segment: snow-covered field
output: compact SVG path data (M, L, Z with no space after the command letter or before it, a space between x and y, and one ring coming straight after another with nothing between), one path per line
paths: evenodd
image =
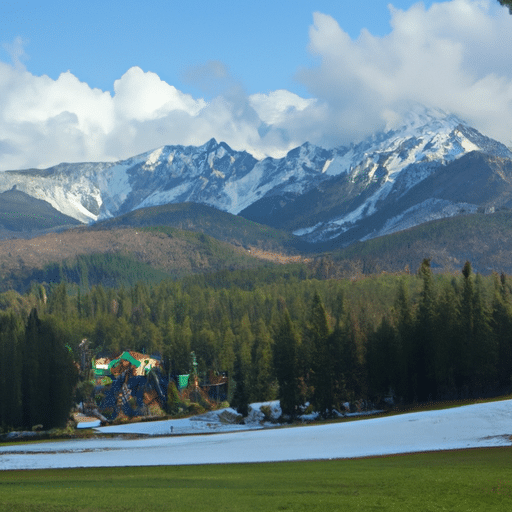
M18 444L0 448L0 470L17 469L199 464L257 462L343 458L474 447L512 446L512 400L472 405L452 409L406 414L392 417L376 418L352 422L289 428L265 428L255 420L244 426L222 424L218 414L201 419L174 420L100 428L101 432L126 432L170 435L135 439L105 439L75 440L50 443ZM175 435L186 432L220 432L213 435ZM230 428L250 430L225 432ZM169 432L173 425L173 435Z

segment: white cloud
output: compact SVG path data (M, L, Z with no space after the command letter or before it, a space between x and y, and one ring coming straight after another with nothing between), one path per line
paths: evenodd
M121 118L143 121L165 117L171 112L178 110L187 112L192 115L196 115L206 104L203 100L195 100L190 96L179 91L173 86L161 80L155 73L149 72L145 73L138 67L132 67L118 80L114 81L115 103L116 114Z
M495 2L484 0L453 0L434 4L427 10L420 2L404 12L390 6L391 30L387 36L377 37L364 30L353 40L332 17L316 12L310 32L310 50L321 62L315 67L298 70L297 77L308 89L313 99L305 99L285 90L249 96L221 62L214 61L190 70L185 78L200 87L213 99L209 101L181 92L154 73L133 66L114 83L114 94L92 88L69 72L62 73L57 80L31 74L20 62L27 57L20 38L5 47L11 55L12 64L0 63L0 170L32 167L46 167L64 161L99 161L126 158L165 144L202 144L212 137L225 141L236 149L244 149L260 157L267 155L279 156L307 140L329 147L356 141L394 121L414 102L456 113L484 133L511 145L512 138L512 16Z
M325 140L332 143L336 141L348 142L383 126L391 111L400 114L413 103L420 103L458 114L486 134L510 144L512 138L512 17L494 1L454 0L450 2L435 3L427 11L421 2L404 11L390 7L392 31L386 36L376 37L364 30L356 40L351 39L330 16L318 13L314 14L314 24L310 31L310 51L321 59L318 67L299 71L298 77L314 96L328 105L329 113Z
M250 104L256 111L262 121L268 124L275 124L286 123L288 116L296 112L301 112L308 107L315 103L315 99L305 99L297 95L286 90L279 90L264 94L259 93L250 96Z
M270 154L282 154L303 141L300 137L295 139L278 128L267 127L265 135L261 129L264 124L243 88L227 76L221 77L227 85L213 100L195 99L163 81L154 73L132 67L114 83L114 94L89 87L69 72L63 73L55 81L47 76L34 76L23 68L0 62L0 170L34 167L47 167L65 161L105 161L126 158L165 144L202 144L213 137L227 142L237 149L245 149L260 157ZM277 112L290 114L285 117L291 119L293 112L302 110L310 102L290 93L277 92L254 100L266 120L270 111L277 122Z

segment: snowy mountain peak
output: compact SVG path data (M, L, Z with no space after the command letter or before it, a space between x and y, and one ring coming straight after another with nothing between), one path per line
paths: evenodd
M192 202L201 203L292 231L312 241L324 241L338 236L372 216L391 200L396 201L441 167L472 151L480 151L499 158L512 158L512 153L502 144L483 135L456 116L439 110L415 105L405 116L390 116L389 129L350 146L326 149L307 142L292 150L284 157L258 160L246 152L233 150L229 145L213 138L200 146L167 145L119 162L63 164L44 170L9 171L0 174L0 192L11 189L15 184L21 192L39 198L44 197L55 209L82 222L90 222L118 215L142 207L171 203ZM338 192L333 195L327 192L334 187ZM361 237L374 235L361 231ZM298 211L292 205L301 203Z
M394 113L389 114L391 118L386 127L386 131L403 134L415 135L423 133L444 131L442 132L450 131L460 124L467 125L467 123L454 114L449 114L440 109L426 107L422 105L416 104L401 116Z
M215 138L211 138L210 140L201 146L200 146L196 149L209 152L211 151L218 146L218 143Z

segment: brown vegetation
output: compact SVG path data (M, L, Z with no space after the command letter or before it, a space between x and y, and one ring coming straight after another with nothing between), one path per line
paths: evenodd
M12 272L35 268L43 268L46 264L63 261L78 255L101 253L113 253L130 254L137 260L167 272L174 271L178 268L187 273L199 268L208 269L211 263L209 257L196 250L194 244L183 237L170 236L156 231L148 231L132 228L93 231L82 227L63 232L50 234L30 239L13 239L0 241L0 277ZM247 255L247 251L223 242L221 243L235 253Z

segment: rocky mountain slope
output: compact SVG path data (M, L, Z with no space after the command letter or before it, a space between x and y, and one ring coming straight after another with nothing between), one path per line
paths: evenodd
M485 214L464 215L435 220L394 233L362 242L358 242L330 253L335 269L339 276L348 277L357 277L358 275L384 272L401 272L408 269L412 273L416 272L424 258L430 258L432 267L435 272L453 272L459 275L465 262L470 261L474 271L482 274L499 273L512 274L512 211L503 210L498 212Z
M56 210L81 222L89 223L118 216L143 207L186 202L199 203L292 233L309 242L337 247L389 233L433 219L476 211L479 207L508 204L500 187L489 184L482 188L482 180L508 182L511 153L505 146L479 133L457 117L439 111L416 107L402 125L347 147L325 149L307 143L291 151L283 158L257 160L246 152L235 151L226 144L213 139L200 147L166 146L120 162L63 164L44 170L7 171L0 173L0 192L14 188L35 198L43 198Z
M47 201L33 197L14 188L13 189L0 193L0 238L7 237L14 232L23 235L36 231L38 232L69 228L81 224L78 220L63 214L54 208Z

